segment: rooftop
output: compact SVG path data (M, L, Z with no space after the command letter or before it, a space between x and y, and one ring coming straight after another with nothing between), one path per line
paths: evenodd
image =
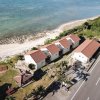
M65 48L66 48L70 47L70 43L68 42L66 38L64 38L59 41L61 45Z
M71 34L66 37L70 37L75 43L80 41L80 39L77 35L73 34Z
M52 55L60 51L60 50L55 44L51 44L47 46L46 47Z
M80 46L75 49L75 52L81 52L86 56L89 58L91 58L93 55L97 50L100 46L100 44L95 40L91 40L87 39L89 40L85 40Z
M27 55L29 55L33 58L36 63L40 62L40 61L45 59L47 56L40 50L34 50L27 53Z

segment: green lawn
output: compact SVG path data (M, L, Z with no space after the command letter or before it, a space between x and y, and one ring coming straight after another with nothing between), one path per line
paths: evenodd
M1 86L5 83L11 83L13 87L17 85L16 84L14 80L13 81L13 77L17 75L18 73L16 70L10 69L9 70L2 74L0 74L0 86Z

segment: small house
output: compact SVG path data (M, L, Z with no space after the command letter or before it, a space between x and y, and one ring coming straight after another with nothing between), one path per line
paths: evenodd
M54 44L51 44L41 47L41 51L45 53L49 58L49 59L46 60L49 61L49 62L54 60L58 58L59 58L59 53L60 49Z
M80 38L78 36L74 34L69 34L71 35L66 36L66 38L72 46L72 48L76 48L79 44L80 42Z
M32 51L31 51L26 54L25 54L24 58L25 56L25 62L32 65L33 64L36 70L37 69L38 69L47 64L46 63L45 61L47 57L41 50L34 50Z
M89 61L93 56L99 48L100 46L100 44L95 40L91 40L87 39L89 40L85 40L80 46L76 48L73 54L72 58L75 60L80 61L80 62L85 63L89 62Z
M60 39L59 41L54 42L57 47L62 51L62 54L64 54L70 51L70 47L71 45L67 39L66 38L62 38L64 39Z

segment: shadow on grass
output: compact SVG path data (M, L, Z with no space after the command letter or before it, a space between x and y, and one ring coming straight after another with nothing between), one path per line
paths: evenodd
M6 96L7 96L6 92L8 89L9 88L13 85L9 83L6 83L1 86L0 87L0 100L5 100Z
M46 92L45 97L47 95L51 92L53 92L53 96L55 93L56 92L60 89L61 83L57 81L54 81L46 90Z

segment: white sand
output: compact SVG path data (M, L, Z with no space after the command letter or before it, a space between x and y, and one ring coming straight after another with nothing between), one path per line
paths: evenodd
M51 38L55 38L57 36L66 29L67 30L73 28L82 24L86 21L90 19L94 19L98 17L97 15L97 17L87 18L89 19L78 20L64 24L57 28L57 29L50 31L49 31L45 33L46 35L47 36L34 40L28 41L22 44L18 44L16 43L12 44L8 44L0 45L0 58L4 59L4 58L8 56L12 56L16 54L18 54L30 49L35 46L42 45L43 45L45 40Z

